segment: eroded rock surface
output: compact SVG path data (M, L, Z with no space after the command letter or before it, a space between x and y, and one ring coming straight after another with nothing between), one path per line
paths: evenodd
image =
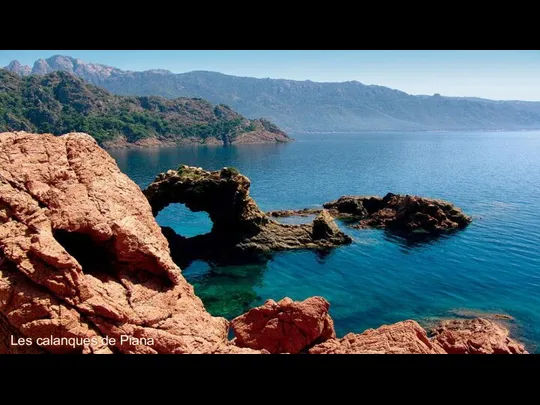
M425 330L416 322L411 320L408 320L389 325L385 325L375 329L369 329L360 334L350 333L346 335L341 339L332 339L317 345L309 350L309 354L447 354L438 344L433 342L429 339Z
M171 247L183 258L231 261L241 257L255 256L281 250L294 249L327 249L352 242L351 238L338 229L331 216L324 212L320 213L313 223L296 225L282 224L273 220L260 209L249 194L250 180L232 168L224 168L219 171L207 171L197 167L182 166L177 170L170 170L159 175L144 192L155 215L171 203L181 203L194 212L206 211L213 223L211 233L191 238L184 238L168 230L166 231Z
M226 319L213 317L205 311L202 303L170 257L168 243L154 219L150 206L138 186L119 170L113 159L87 134L72 133L60 137L22 133L1 133L0 140L0 312L2 331L13 330L33 340L53 336L78 338L107 336L116 338L117 344L57 345L31 349L59 353L81 352L90 353L209 353L226 350L228 327ZM120 343L122 336L155 341L153 345L139 344L136 340ZM0 344L0 350L7 351L5 345Z
M439 322L430 334L420 325L416 321L408 320L367 330L362 333L349 333L340 339L336 338L332 320L329 314L329 304L323 297L312 297L302 301L292 301L289 297L277 302L270 300L231 321L231 326L235 336L234 343L240 347L258 350L264 349L271 353L348 354L526 354L527 352L521 344L510 338L508 330L498 322L481 318L445 320Z
M446 201L409 195L399 195L388 193L385 197L366 196L344 196L336 200L322 205L335 217L345 218L359 221L352 227L361 228L366 228L370 227L383 228L400 235L409 236L416 234L438 234L464 228L472 221L471 217L467 216L458 208Z
M389 325L384 325L376 329L369 329L360 334L350 333L341 339L330 339L325 342L315 346L309 350L309 354L528 354L524 346L510 337L507 329L498 322L481 318L463 319L442 320L431 332L431 336L415 321L409 320Z
M305 350L316 343L325 341L335 337L335 333L332 320L328 313L329 304L323 297L312 297L302 301L294 301L287 297L277 302L270 300L266 301L264 305L254 308L230 322L235 336L235 344L241 347L246 347L260 350L264 349L273 354L282 353L295 354Z
M433 340L443 348L447 353L454 354L528 354L523 345L510 338L508 329L503 326L499 323L483 318L477 318L473 319L457 319L440 321L440 324L433 329Z

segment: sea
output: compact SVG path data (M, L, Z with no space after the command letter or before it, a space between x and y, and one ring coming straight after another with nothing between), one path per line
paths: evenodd
M198 260L182 271L211 314L231 319L270 299L279 300L287 296L298 301L313 296L324 296L330 303L330 311L338 336L412 318L427 328L439 319L504 314L513 317L506 325L531 353L540 351L540 132L401 132L309 134L291 134L296 141L285 144L177 147L110 151L122 171L143 189L161 172L186 164L214 170L227 166L236 168L251 180L251 195L263 211L316 207L344 195L384 195L389 192L444 199L456 205L473 217L473 222L461 232L414 244L380 230L355 230L338 221L340 228L354 238L353 243L323 254L308 250L277 252L265 263L218 267ZM210 231L212 224L206 213L193 213L181 204L172 204L155 218L160 225L172 227L179 235L192 236ZM299 223L313 218L282 219L290 223Z

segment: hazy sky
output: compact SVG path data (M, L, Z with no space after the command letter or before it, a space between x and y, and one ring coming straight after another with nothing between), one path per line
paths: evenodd
M401 90L411 94L430 94L438 93L449 96L472 96L495 99L531 100L540 101L540 51L389 51L292 51L228 51L224 50L212 51L104 51L43 50L39 51L0 51L0 66L4 66L14 59L31 66L35 60L58 54L76 57L88 62L100 63L128 70L166 69L176 73L198 70L216 71L232 75L332 82L356 80L366 84L377 84Z

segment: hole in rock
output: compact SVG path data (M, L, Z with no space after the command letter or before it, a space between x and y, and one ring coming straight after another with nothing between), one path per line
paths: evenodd
M82 267L84 273L93 275L107 273L113 273L115 257L106 247L103 243L95 242L90 236L86 234L75 232L70 232L63 230L55 230L53 234L56 240L65 248L67 252L77 260Z
M209 216L206 212L194 212L190 210L183 204L175 203L177 204L171 204L161 211L159 213L156 217L158 224L162 226L167 226L173 229L177 234L187 238L195 236L207 234L211 231L213 224Z

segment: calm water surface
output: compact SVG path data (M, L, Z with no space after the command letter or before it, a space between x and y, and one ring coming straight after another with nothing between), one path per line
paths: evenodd
M353 230L341 225L354 239L353 245L338 248L325 256L308 251L278 253L267 264L235 267L211 267L204 262L196 262L183 271L211 313L231 318L270 298L278 300L286 296L299 300L315 295L322 295L331 302L331 312L338 336L410 318L423 323L464 310L506 313L516 318L510 326L532 352L540 348L540 293L540 132L384 133L297 135L294 144L250 145L231 147L194 147L115 151L111 152L122 170L144 189L160 172L186 164L215 170L227 166L235 167L252 180L251 194L263 210L315 207L343 195L406 193L450 200L473 217L474 221L465 231L427 243L409 245L378 230ZM190 236L210 231L211 223L205 213L193 213L180 205L171 205L159 214L157 223L173 227L179 234Z

